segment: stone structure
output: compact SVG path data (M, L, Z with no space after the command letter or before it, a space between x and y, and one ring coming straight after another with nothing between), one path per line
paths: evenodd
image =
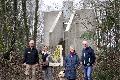
M77 10L73 13L72 13L68 24L65 31L65 41L66 47L72 45L70 44L74 44L75 48L77 53L80 53L82 48L82 44L81 44L83 40L81 37L83 33L84 35L85 32L92 31L90 32L94 31L95 26L96 24L95 20L95 16L93 12L95 12L93 10L89 9L84 9L82 10ZM66 48L67 53L69 50L69 48ZM93 41L89 41L91 43L89 44L93 44L91 42Z
M73 2L69 1L65 1L64 3L63 1L63 9L64 10L60 11L44 12L44 37L43 44L46 45L51 46L49 47L54 49L56 45L63 43L65 44L61 44L64 46L65 53L68 53L69 51L69 47L71 44L74 45L77 53L80 53L82 48L82 44L81 44L83 39L80 38L83 33L84 35L84 32L90 31L94 31L94 29L96 25L94 11L92 9L88 9L74 10L72 4L73 6Z

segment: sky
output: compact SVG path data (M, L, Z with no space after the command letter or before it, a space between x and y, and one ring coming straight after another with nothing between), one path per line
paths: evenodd
M63 1L68 1L68 0L42 0L42 4L41 2L42 6L42 10L44 11L51 10L59 10L63 7L62 6ZM81 3L78 3L84 1L82 0L70 0L69 1L73 1L74 2L74 6L78 4L79 5ZM106 1L104 0L99 0L102 1Z
M41 2L42 6L42 9L45 10L49 8L50 9L54 10L58 10L62 8L62 5L63 1L67 1L65 0L42 0L42 4ZM74 1L74 5L76 3L80 3L78 2L82 0L71 0L69 1Z

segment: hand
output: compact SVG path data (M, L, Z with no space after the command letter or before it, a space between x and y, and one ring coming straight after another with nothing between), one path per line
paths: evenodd
M46 62L43 62L43 66L47 66L49 64L46 60Z
M38 64L37 62L36 66L40 65Z
M80 65L82 65L82 62L80 62Z
M44 63L42 62L38 63L41 65Z
M93 69L97 68L96 67L95 63L94 65L93 63Z
M43 62L39 65L46 66L45 62Z
M24 63L23 66L26 66L26 63Z
M94 63L91 65L96 66L96 64Z

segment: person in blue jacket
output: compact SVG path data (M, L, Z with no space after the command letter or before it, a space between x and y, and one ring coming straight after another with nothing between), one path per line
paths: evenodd
M65 73L65 77L69 80L76 80L77 77L76 70L79 65L79 58L76 52L75 51L74 47L72 46L70 46L70 51L66 57L65 58L64 63Z
M82 43L84 48L83 47L82 53L81 60L83 67L84 76L84 80L92 80L92 77L93 65L95 62L96 57L95 56L94 50L89 46L88 47L88 42L87 41L83 41Z

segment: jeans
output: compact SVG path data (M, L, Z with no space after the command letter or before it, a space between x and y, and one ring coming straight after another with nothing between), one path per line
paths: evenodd
M52 67L47 67L47 68L43 70L44 78L44 80L53 80Z
M93 70L92 66L84 66L84 71L83 69L84 75L84 80L92 80L92 72Z

